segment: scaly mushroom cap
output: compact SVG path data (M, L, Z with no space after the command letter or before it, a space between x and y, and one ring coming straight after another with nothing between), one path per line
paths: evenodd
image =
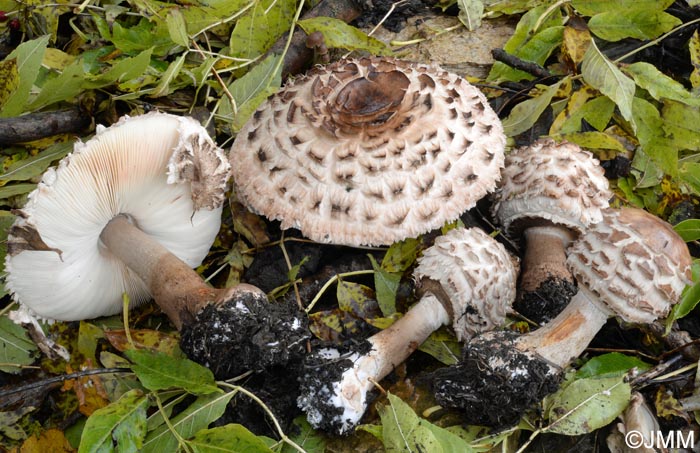
M150 113L142 116L125 117L109 128L98 128L97 134L86 143L76 142L73 153L45 173L9 232L6 284L14 299L27 306L39 317L66 321L85 319L118 313L122 306L122 293L127 292L133 305L148 300L149 293L142 281L100 243L99 236L105 225L118 214L125 214L142 230L156 239L174 254L192 267L199 265L206 255L220 227L221 208L230 167L224 154L195 120L161 113Z
M432 292L447 308L453 321L453 327L459 340L464 341L478 333L490 330L502 324L515 298L516 290L517 272L515 262L500 243L478 228L457 228L436 239L434 245L423 252L414 273L415 278L425 291Z
M282 228L298 228L308 237L319 242L352 245L380 245L419 235L456 218L494 188L502 168L505 139L499 119L480 92L460 77L433 65L415 64L387 58L363 58L344 60L315 69L291 82L259 108L237 136L230 154L238 196L254 211L282 221Z
M580 285L585 285L618 316L627 322L648 323L666 316L672 306L678 301L685 286L691 282L691 258L686 244L668 223L640 209L623 208L619 210L607 209L603 211L604 220L591 226L570 248L567 264Z
M598 160L589 152L572 143L564 142L558 144L550 139L541 139L529 146L516 149L505 158L505 167L499 187L494 196L493 216L507 231L516 226L519 220L532 219L545 219L554 223L563 225L580 233L590 224L600 222L602 218L600 210L608 207L608 200L612 195L608 188L608 182Z

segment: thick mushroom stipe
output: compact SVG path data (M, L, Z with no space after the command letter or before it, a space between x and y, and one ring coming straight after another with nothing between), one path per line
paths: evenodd
M260 107L236 137L231 153L237 196L254 211L282 222L282 228L299 228L305 236L319 242L352 245L383 245L424 233L458 217L494 188L502 168L505 139L499 119L481 92L460 77L432 65L405 62L387 58L344 59L315 69L291 82Z
M616 315L626 322L647 323L667 315L670 309L679 299L686 285L691 283L690 274L691 258L685 243L669 224L644 211L632 208L608 209L602 210L603 220L591 226L571 247L567 264L579 282L579 291L564 311L544 327L515 339L507 332L490 332L473 339L465 351L463 362L453 370L438 373L435 385L442 404L468 409L469 422L485 424L490 420L497 426L517 422L517 417L548 393L564 368L584 351L588 344L610 316ZM531 398L521 398L520 376L526 376L530 382ZM498 391L484 383L499 382ZM457 389L449 395L448 389ZM459 372L469 368L467 374Z
M241 284L228 290L216 303L210 304L197 314L193 322L185 324L181 332L181 348L189 358L211 369L217 379L226 379L240 375L248 371L261 372L275 366L286 366L300 362L306 351L306 340L311 336L308 327L308 319L292 304L270 302L265 293L251 285Z
M451 324L461 340L502 324L515 295L516 269L504 247L481 230L457 228L436 239L435 244L423 253L414 275L423 285L421 299L404 316L382 331L372 336L357 349L347 348L340 350L325 348L307 355L305 373L301 380L301 394L298 401L312 426L343 434L351 430L360 420L373 397L374 384L386 376L426 340L431 333L444 325Z
M87 142L76 144L73 153L45 173L9 232L6 285L15 299L43 318L67 321L86 319L119 313L122 308L122 293L127 292L133 306L149 299L149 289L139 277L101 243L100 236L104 227L115 217L125 215L141 230L171 252L188 267L197 267L206 255L220 227L221 210L229 168L228 161L199 124L189 118L159 113L125 118L109 128L98 128L97 134Z
M568 142L557 143L550 139L541 139L529 146L516 149L507 156L501 182L494 196L493 214L496 221L509 233L522 235L526 250L523 258L519 297L515 305L516 309L529 318L541 323L549 321L564 308L576 290L573 277L565 265L565 250L573 240L591 224L602 220L601 210L608 207L608 201L611 196L603 169L590 152Z

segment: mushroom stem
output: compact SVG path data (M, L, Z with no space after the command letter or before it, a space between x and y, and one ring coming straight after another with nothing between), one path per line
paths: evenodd
M535 226L528 228L523 232L526 248L522 263L521 290L528 292L535 292L544 281L552 277L558 280L564 280L573 283L574 280L571 273L566 266L566 249L574 239L572 232L566 227L554 225L546 226Z
M563 311L546 325L527 335L521 337L515 342L515 347L523 352L536 351L541 357L563 369L572 359L579 356L612 314L610 310L595 301L597 297L586 288L582 286L574 297Z
M366 406L366 393L373 388L375 384L389 374L398 365L404 361L436 330L450 322L450 316L440 301L432 294L428 293L402 317L387 328L367 339L372 346L371 351L354 362L353 368L345 372L340 383L340 397L351 407L362 414Z
M307 414L309 422L314 426L332 430L341 434L350 430L359 422L371 400L368 395L374 386L402 362L426 340L431 333L450 321L450 316L437 297L427 292L404 316L385 329L366 340L372 348L364 354L357 350L347 355L332 349L317 350L308 360L311 372L302 379L302 393L298 401L300 406ZM333 365L339 363L340 370Z
M100 235L100 239L107 249L141 278L148 287L152 296L161 309L173 323L179 331L183 324L193 319L197 312L216 299L221 291L208 286L197 273L159 243L132 223L127 215L117 215L105 226Z

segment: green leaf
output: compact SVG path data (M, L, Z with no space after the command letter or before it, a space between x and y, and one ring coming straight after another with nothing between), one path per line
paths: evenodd
M693 69L689 77L690 82L692 87L696 89L700 88L700 34L696 29L688 43L688 46L690 54L690 61L692 65Z
M0 317L0 318L0 371L8 373L18 373L22 370L15 365L29 365L33 363L38 353L38 347L32 342L24 328L16 324L5 316ZM13 364L14 366L8 365Z
M300 446L308 453L322 453L326 452L326 441L324 436L314 430L308 422L305 416L299 416L294 419L292 423L292 429L290 429L290 437L296 444ZM284 444L281 453L295 453L299 450L297 450L288 444Z
M163 73L157 86L147 94L152 97L158 97L167 96L178 88L175 86L171 86L171 84L180 73L184 65L187 54L184 53L174 61L170 63L167 70Z
M551 136L557 140L566 140L575 143L584 148L592 150L610 150L621 153L627 152L623 144L611 135L603 132L591 131L593 132L582 132L563 134L558 134Z
M521 102L513 108L510 114L502 121L505 134L510 137L515 136L531 128L551 102L559 87L568 78L564 78L555 84L547 87L537 86L541 87L542 91L538 96Z
M352 314L355 316L363 319L376 317L378 308L377 303L374 297L374 290L364 285L343 280L338 280L336 295L338 303L338 307L342 310Z
M17 116L24 112L24 108L29 98L31 89L37 77L50 36L47 35L22 43L7 56L6 61L16 59L17 69L19 76L19 83L16 89L9 95L0 111L0 117L10 117Z
M95 411L88 419L84 428L78 452L83 453L88 453L108 451L114 451L113 442L116 441L118 450L123 451L135 452L141 449L146 433L146 409L148 405L148 399L144 396L142 391L135 389L127 392L117 401Z
M673 306L672 310L666 321L667 333L671 329L674 321L688 315L697 305L700 301L700 263L696 260L691 268L692 270L692 279L694 283L685 288L680 300L677 304Z
M459 10L458 18L469 31L473 31L479 28L484 11L484 3L480 0L458 0L457 2Z
M6 199L12 197L25 194L30 192L36 188L36 184L25 183L27 184L16 184L7 186L0 188L0 200Z
M659 71L655 66L645 62L636 62L624 68L624 72L632 76L638 86L646 90L656 100L670 99L694 106L700 105L700 99L685 89L683 85Z
M388 317L396 313L396 297L402 274L389 272L381 268L372 255L368 255L374 270L374 279L376 296L378 304L383 316Z
M541 19L547 11L547 5L541 5L528 11L520 20L517 25L514 33L504 46L505 51L526 61L534 62L538 64L543 64L552 52L559 47L563 39L563 18L558 9L554 10L542 21ZM514 69L500 62L495 62L486 80L495 82L510 81L530 80L535 77L523 71Z
M393 243L386 252L382 260L381 268L392 273L402 273L415 264L418 253L420 249L421 242L417 239L413 238L403 240Z
M628 10L600 13L594 16L589 20L588 25L592 33L605 40L613 42L628 38L647 40L653 39L669 31L682 23L680 19L662 11L636 8Z
M634 187L635 190L657 186L661 181L664 175L663 171L662 171L646 153L643 148L638 148L631 163L632 167L632 173L637 181Z
M592 40L589 48L584 57L581 68L581 72L584 79L591 86L610 98L618 107L623 117L636 129L632 112L632 106L635 90L635 85L634 81L626 76L619 70L615 64L602 54Z
M235 101L236 109L225 96L218 114L231 118L231 128L236 132L240 130L260 104L277 91L281 83L281 72L278 63L281 57L276 55L270 55L246 74L233 82L228 88Z
M686 162L680 166L679 171L679 176L681 180L686 186L690 191L696 195L700 195L700 163Z
M548 411L550 424L544 431L571 436L590 433L612 422L628 405L631 395L630 385L624 381L624 376L614 376L603 378L592 378L576 380L550 397Z
M461 352L461 345L453 335L449 334L445 334L442 330L434 332L420 345L419 350L428 354L446 365L452 365L458 363Z
M700 219L687 219L675 225L674 229L686 242L700 240Z
M57 76L49 79L44 82L38 95L28 107L28 110L34 111L53 104L64 101L68 101L75 97L82 92L85 80L85 76L82 59L78 59L68 66Z
M205 428L211 423L222 416L230 400L236 392L216 393L200 397L184 410L171 420L171 425L181 438L188 439L200 430ZM160 453L177 451L178 440L167 425L163 425L148 434L143 445L143 453Z
M189 38L187 32L187 28L184 16L179 8L171 8L166 18L166 23L170 38L173 42L184 47L189 47ZM184 57L187 54L183 54Z
M389 392L388 399L390 404L386 406L380 406L378 410L382 423L382 435L384 446L387 452L420 452L443 453L453 452L468 453L473 451L467 442L449 431L432 424L416 415L412 409L398 397Z
M17 90L20 85L19 71L18 71L16 59L9 59L4 61L0 62L0 111L1 111L10 98L13 93Z
M300 20L298 23L308 35L317 31L323 33L325 45L330 48L340 48L351 51L366 51L372 54L379 55L387 55L391 54L391 50L382 42L368 35L362 31L354 27L349 25L341 20L329 17L316 17L308 19Z
M565 120L557 133L564 134L578 132L581 130L581 121L584 120L592 126L598 131L604 130L612 117L615 106L613 102L607 96L600 96L586 102L585 104L571 113L570 117Z
M133 363L132 368L144 387L152 391L173 388L181 388L193 394L206 394L220 392L220 390L216 385L213 374L210 370L188 359L176 358L166 354L145 350L129 350L124 353Z
M651 11L663 11L672 4L674 0L618 0L614 1L604 0L572 0L571 5L583 15L591 16L602 13L609 12L616 12L621 13L633 9L643 9Z
M209 429L199 430L196 435L186 443L197 452L202 453L237 452L244 453L272 453L272 450L267 446L265 442L240 424L227 424L227 425Z
M42 175L51 164L53 162L63 158L73 149L73 142L63 142L48 147L40 152L36 155L16 162L9 166L0 177L0 181L28 180Z
M263 55L282 34L288 31L294 17L295 9L295 0L259 0L254 2L254 6L238 19L230 38L231 56L246 59L253 59Z
M0 273L4 271L5 262L7 251L7 238L9 229L14 222L16 218L11 212L0 210ZM4 285L0 284L0 297L4 296L7 292ZM3 361L1 358L0 362Z
M154 55L160 56L164 56L172 52L176 48L176 44L171 40L169 31L165 21L151 22L143 17L136 25L129 27L123 27L119 22L115 22L112 26L112 33L109 39L116 48L129 55L137 54L150 49Z
M663 128L664 124L658 111L654 105L647 101L636 97L633 100L633 116L637 129L637 137L644 152L654 163L660 170L669 175L673 176L677 176L678 172L678 151L667 138Z
M563 39L564 26L556 26L545 29L536 34L523 45L511 54L525 61L543 65L552 53L552 52L560 47ZM523 80L533 80L534 76L524 71L512 68L504 63L500 62L495 62L487 78L487 81L496 82L510 81L517 82Z
M700 107L696 106L691 106L670 100L666 100L663 106L661 116L663 120L663 127L667 135L672 138L673 146L677 149L700 151L700 140L697 139L700 135Z
M651 366L645 362L635 357L615 352L614 352L595 357L586 362L576 373L576 379L595 378L618 376L623 375L631 369L636 367L641 371L648 370Z
M108 70L98 75L86 74L86 80L83 86L85 88L101 88L112 84L131 80L142 76L149 66L153 52L153 48L148 48L140 52L137 56L121 59Z

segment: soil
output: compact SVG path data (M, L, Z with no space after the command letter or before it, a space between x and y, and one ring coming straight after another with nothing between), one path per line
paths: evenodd
M568 304L571 299L577 292L577 287L573 282L556 278L550 276L534 291L523 291L514 304L515 310L527 318L541 325L549 321L558 315Z
M181 334L181 348L189 358L211 369L217 379L227 379L238 376L248 371L262 372L277 366L285 366L301 361L306 351L306 341L311 335L309 330L307 317L297 309L296 305L270 302L264 295L246 293L242 300L233 300L219 306L210 305L200 312L194 322L183 327Z
M517 350L514 345L517 334L510 332L493 332L476 338L469 343L464 350L460 364L436 370L433 374L432 386L438 403L443 406L463 410L468 424L487 426L499 429L515 425L526 411L558 388L562 377L560 370L556 369L536 355Z

